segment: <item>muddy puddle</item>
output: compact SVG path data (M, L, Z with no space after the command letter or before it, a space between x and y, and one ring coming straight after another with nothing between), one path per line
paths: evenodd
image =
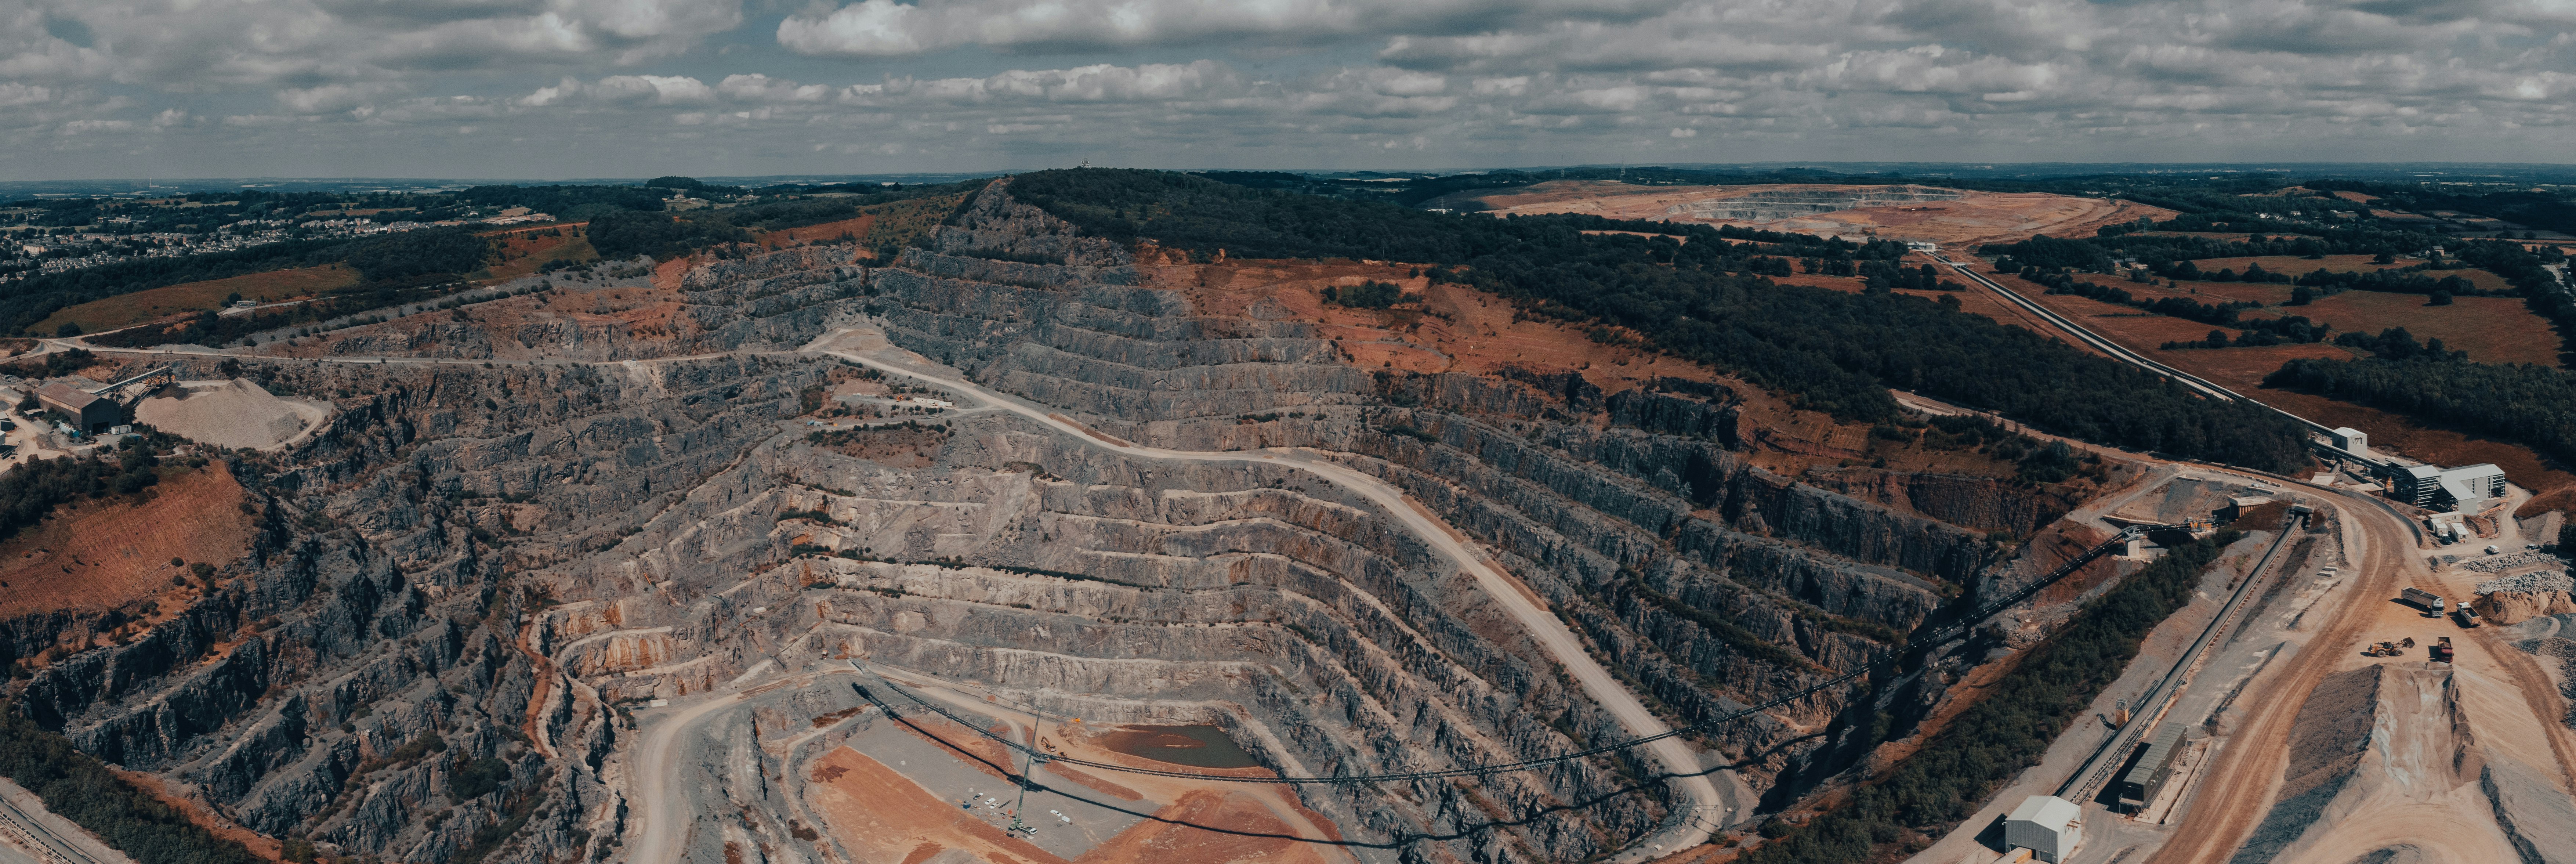
M1124 726L1101 735L1097 741L1114 752L1185 766L1218 769L1256 767L1260 764L1217 727L1208 725L1184 725L1180 726Z

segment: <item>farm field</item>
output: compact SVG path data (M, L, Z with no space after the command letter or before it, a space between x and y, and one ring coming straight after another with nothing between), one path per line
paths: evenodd
M343 265L332 265L276 271L174 285L106 298L60 309L32 329L37 333L51 336L65 323L77 324L83 333L95 333L170 316L219 309L227 295L238 292L244 299L271 302L309 296L358 284L358 273Z
M2559 366L2560 340L2548 322L2527 310L2520 299L2500 297L2459 297L2449 306L2429 306L2421 295L2349 290L2299 307L2271 307L2243 312L2245 318L2297 315L2332 324L2338 332L2376 333L2391 327L2404 327L2418 339L2439 338L2452 350L2466 350L2474 361L2489 363L2530 363Z
M2547 321L2528 311L2519 299L2500 297L2460 297L2448 306L2430 306L2425 295L2353 290L2318 298L2304 306L2286 306L2293 286L2269 283L2183 282L2173 288L2102 277L2086 277L2086 281L2120 288L2145 301L2175 296L2207 303L2250 301L2265 303L2264 308L2242 310L2239 317L2247 319L2299 316L2334 326L2336 332L2376 333L2389 328L2404 327L2418 339L2441 338L2451 349L2467 351L2478 362L2558 365L2559 339ZM2060 301L2080 301L2109 309L2111 305L2067 296L2033 298L2053 306ZM2017 290L2042 291L2039 286L2014 278L1994 277ZM2203 338L2211 327L2196 324L2192 339ZM2232 337L2241 328L2223 327Z

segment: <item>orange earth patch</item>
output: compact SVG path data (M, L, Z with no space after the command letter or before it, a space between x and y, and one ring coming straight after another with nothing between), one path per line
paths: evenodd
M52 516L0 545L0 619L48 611L99 612L158 597L162 618L177 611L197 589L173 586L172 577L186 572L185 566L173 567L170 559L223 565L245 555L252 532L252 517L240 510L245 493L221 462L211 462L201 469L178 469L146 491L150 499L136 505L119 496L56 508Z

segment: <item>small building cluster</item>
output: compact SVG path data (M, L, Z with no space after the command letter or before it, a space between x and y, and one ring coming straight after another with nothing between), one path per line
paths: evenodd
M2507 494L2507 477L2498 466L2488 463L2446 468L2440 466L2403 464L2371 452L2366 433L2343 426L2325 433L2318 447L2334 458L2354 460L2370 467L2371 473L2385 483L2388 497L2422 509L2440 512L2476 513L2496 503Z

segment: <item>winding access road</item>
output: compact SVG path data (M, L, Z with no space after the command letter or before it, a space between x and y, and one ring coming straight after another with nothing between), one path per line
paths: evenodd
M822 336L803 349L937 386L990 407L1018 414L1090 445L1140 459L1197 462L1245 462L1293 467L1352 491L1371 501L1478 583L1579 684L1594 702L1612 714L1629 735L1642 737L1664 733L1671 729L1586 650L1580 639L1530 592L1382 479L1327 460L1314 451L1280 448L1258 451L1179 451L1114 442L1064 419L1045 408L981 388L971 382L907 364L831 347L838 340L868 331L848 327ZM1732 806L1684 739L1677 736L1654 742L1648 749L1664 774L1671 775L1675 818L1612 860L1624 864L1658 857L1705 843L1725 821ZM637 856L638 864L661 864L666 860Z

